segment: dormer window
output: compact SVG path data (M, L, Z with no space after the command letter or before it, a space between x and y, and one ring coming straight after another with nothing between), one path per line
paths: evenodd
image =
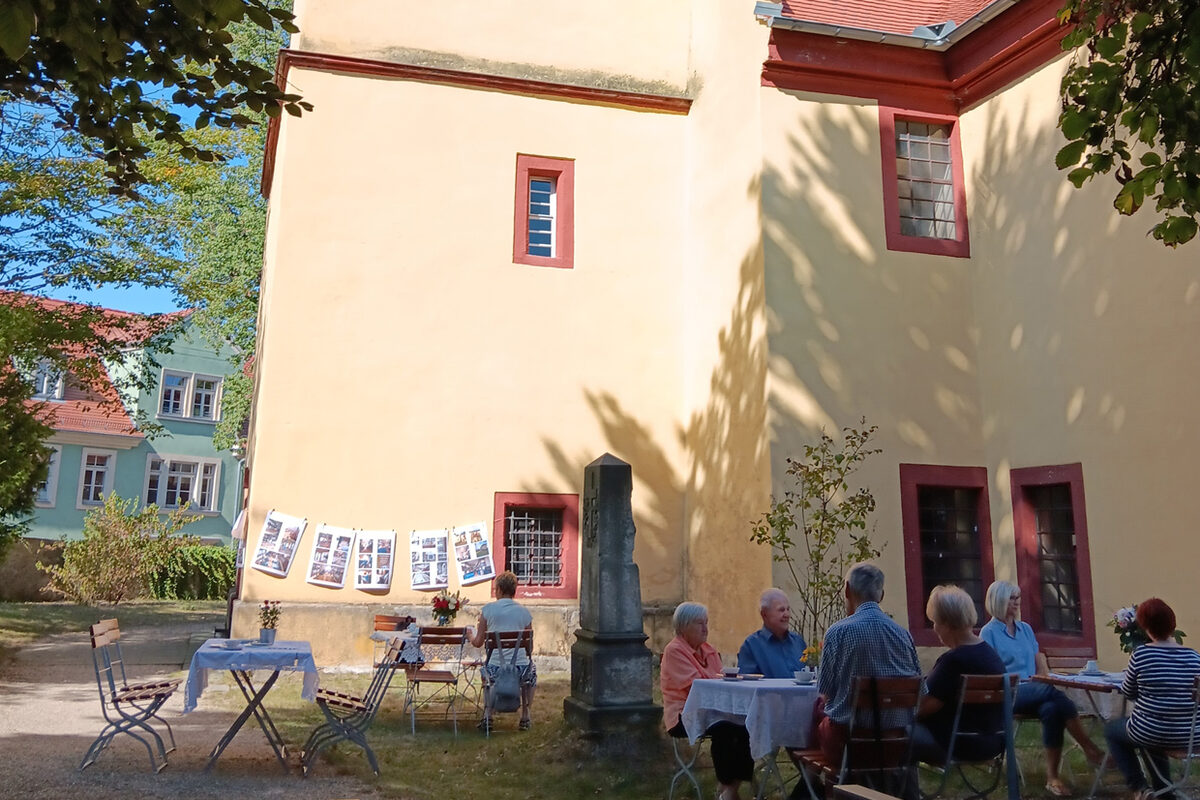
M55 368L53 364L47 359L40 359L29 373L33 386L33 398L41 400L62 400L64 392L64 381L62 372Z

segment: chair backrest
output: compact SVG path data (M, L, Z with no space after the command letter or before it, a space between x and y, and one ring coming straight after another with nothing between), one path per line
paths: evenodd
M999 736L1007 743L1012 735L1012 715L1018 681L1017 674L1001 675L962 675L958 706L955 713L949 745L950 756L958 761L959 744L967 741ZM971 706L976 712L986 706L994 706L997 712L994 726L987 730L969 731L963 730L961 726L964 710Z
M507 658L508 654L518 648L523 649L528 657L532 660L533 648L533 631L531 627L523 630L502 632L494 631L488 631L488 636L485 642L485 662L489 662L492 654L496 649L500 650L502 657Z
M918 676L888 677L857 676L853 679L852 712L838 783L844 783L850 774L860 777L876 774L882 778L900 774L902 786L911 760L911 732L921 694L922 677Z
M413 616L393 615L378 614L374 616L374 631L402 631L407 629L415 620Z
M363 696L363 702L368 708L368 713L373 717L378 709L381 699L386 693L397 668L405 666L398 661L403 644L399 639L393 639L387 646L386 650L377 667L371 683Z
M89 630L93 659L99 691L104 702L127 684L119 643L120 637L120 630L116 619L104 619L91 626Z
M426 667L440 663L451 668L461 666L463 650L467 641L466 627L421 627L419 635L419 645Z

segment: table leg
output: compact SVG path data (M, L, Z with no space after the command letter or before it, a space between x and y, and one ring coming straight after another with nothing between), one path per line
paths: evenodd
M274 670L271 676L255 691L247 671L231 670L240 689L247 700L247 706L213 748L205 772L210 771L222 753L252 714L256 717L279 761L286 773L288 768L285 758L286 751L281 752L282 740L262 703L265 697L279 676L280 670Z

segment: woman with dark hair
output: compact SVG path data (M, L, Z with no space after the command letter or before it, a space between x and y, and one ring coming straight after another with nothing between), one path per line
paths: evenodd
M1135 703L1129 716L1109 721L1104 730L1111 754L1136 800L1142 800L1150 794L1146 778L1135 751L1142 747L1153 767L1151 777L1156 789L1164 785L1161 776L1167 776L1168 762L1163 750L1187 748L1191 734L1194 680L1200 673L1200 654L1177 643L1174 637L1176 618L1171 607L1159 598L1150 598L1137 607L1136 620L1152 641L1133 651L1120 691Z
M1080 722L1075 704L1062 692L1049 684L1030 681L1033 674L1048 674L1049 670L1045 655L1039 651L1038 642L1031 626L1020 620L1020 588L1006 581L995 581L988 588L985 599L985 608L992 617L980 630L980 636L994 648L1003 661L1007 672L1018 674L1019 682L1013 712L1020 714L1037 715L1041 721L1046 764L1046 790L1055 797L1069 797L1072 791L1062 780L1059 773L1065 731L1069 731L1080 744L1089 763L1097 766L1103 758L1103 752L1093 743Z
M670 736L681 738L688 735L683 726L681 714L694 679L722 678L722 666L719 653L707 643L708 627L708 613L705 605L695 602L684 602L677 607L673 616L675 636L664 648L660 672L660 681L663 698L664 722ZM737 800L740 783L752 779L754 763L750 754L748 733L745 727L732 722L722 721L711 725L706 732L710 737L713 766L719 785L718 800Z

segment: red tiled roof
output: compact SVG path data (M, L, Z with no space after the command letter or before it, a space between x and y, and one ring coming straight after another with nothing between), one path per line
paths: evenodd
M133 421L122 404L116 402L114 398L115 405L108 403L103 404L95 400L65 400L61 402L50 401L41 403L30 401L31 406L40 407L38 416L51 423L55 431L63 431L119 435L140 439L144 438L143 434L135 428ZM112 389L111 384L107 384L108 389Z
M782 0L783 16L799 20L899 34L909 35L919 26L942 23L951 20L961 25L995 0Z

